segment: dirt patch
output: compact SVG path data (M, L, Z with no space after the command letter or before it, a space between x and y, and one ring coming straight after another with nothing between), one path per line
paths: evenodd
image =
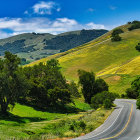
M121 76L113 76L111 77L110 77L104 80L108 83L117 83L120 79L121 81Z

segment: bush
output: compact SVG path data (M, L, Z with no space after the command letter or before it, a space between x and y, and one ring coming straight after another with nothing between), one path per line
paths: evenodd
M124 32L122 29L118 28L116 29L114 29L112 33L112 37L116 35L117 34L125 33Z
M140 77L137 77L131 84L131 88L128 88L126 91L128 97L130 98L137 99L140 94Z
M110 99L105 99L104 102L104 108L108 109L112 107L112 103Z
M104 91L104 92L96 94L93 98L92 96L91 103L91 107L95 108L96 109L102 106L107 104L106 102L108 101L111 102L111 107L113 104L113 102L117 96L116 94L106 91ZM107 101L105 101L106 99ZM108 106L110 105L106 105Z
M140 21L133 21L131 27L127 29L130 31L135 29L139 29L140 27Z
M117 35L112 36L111 40L113 41L111 42L121 41L123 39L118 35L120 34L115 34Z
M140 109L140 98L139 98L136 103L138 109Z
M75 131L80 129L85 130L86 126L85 122L83 121L76 121L78 122L74 121L70 124L69 130L71 130L75 132Z
M135 99L139 96L137 92L133 89L132 88L128 88L126 91L127 97L130 98Z

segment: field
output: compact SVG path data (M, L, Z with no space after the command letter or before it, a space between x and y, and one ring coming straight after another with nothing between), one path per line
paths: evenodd
M4 117L0 116L0 137L2 140L9 139L17 139L15 140L22 139L36 139L34 140L41 139L48 139L60 137L75 137L80 135L83 133L87 133L93 130L102 124L110 114L111 114L112 110L108 110L100 109L95 111L91 109L89 105L84 103L82 99L80 100L75 100L75 107L82 111L83 112L75 113L66 113L66 114L47 111L43 112L43 111L36 110L32 107L27 106L18 104L16 104L15 108L11 111L9 112L11 113L9 117ZM86 126L80 127L83 122ZM72 130L74 129L69 127L72 126L76 130ZM87 112L84 112L88 110L92 110Z

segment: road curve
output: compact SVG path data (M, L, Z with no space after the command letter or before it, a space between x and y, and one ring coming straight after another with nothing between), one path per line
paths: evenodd
M73 139L74 140L140 140L140 110L136 109L136 101L134 100L122 99L118 99L114 101L117 106L115 110L113 112L104 123L103 125L102 125L98 128L92 132L83 136Z

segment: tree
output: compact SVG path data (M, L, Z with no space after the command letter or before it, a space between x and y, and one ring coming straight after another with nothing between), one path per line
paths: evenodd
M130 31L134 30L135 29L139 29L140 27L140 21L136 21L136 20L132 22L132 25L127 29Z
M82 88L82 92L85 99L85 103L86 102L90 104L91 102L91 98L98 93L99 93L103 91L108 91L108 86L106 82L102 79L100 78L95 80L95 74L92 72L87 72L83 70L79 70L78 72L79 78L79 83L81 84Z
M92 72L87 72L83 70L78 70L79 80L80 85L81 83L82 88L82 92L85 99L85 103L86 102L90 104L91 102L91 98L94 94L94 90L95 78L95 74Z
M111 107L113 103L113 102L117 96L116 94L106 91L102 91L104 92L99 93L92 97L91 102L91 106L96 109L104 105L105 108Z
M17 56L12 54L9 52L5 52L5 59L0 61L2 65L0 71L0 106L2 114L7 114L8 106L9 104L13 106L15 105L15 102L17 102L19 98L25 94L28 88L27 88L28 86L26 85L28 85L26 80L22 73L18 70L18 65L20 64L20 60Z
M140 77L137 77L131 84L131 88L128 88L126 91L128 97L131 98L137 99L139 97L140 93Z
M52 59L48 61L47 60L46 64L40 63L39 65L35 65L32 67L25 67L23 70L24 73L26 77L30 82L31 88L29 94L26 95L24 99L27 103L43 109L47 109L45 108L50 107L56 108L58 105L64 105L73 101L71 97L73 93L70 92L72 92L69 88L70 86L66 81L65 77L61 73L58 60Z
M124 32L122 29L118 28L116 29L114 29L112 33L112 37L116 35L117 34L125 33Z
M102 79L100 78L95 81L95 85L94 92L97 93L101 93L103 91L108 91L108 86L109 88L108 84Z
M78 90L77 85L73 82L75 81L71 81L69 85L69 91L71 92L71 96L74 98L79 98L80 96L80 94Z
M139 44L135 46L137 47L135 47L137 51L139 51L140 53L140 43L137 43Z
M48 91L49 103L50 101L50 106L54 106L55 104L55 108L57 105L63 105L63 106L68 103L71 103L72 102L69 90L67 89L61 89L58 87L53 88L55 89L49 89Z
M120 34L116 34L112 36L112 39L111 37L112 42L121 41L123 39L118 35Z

